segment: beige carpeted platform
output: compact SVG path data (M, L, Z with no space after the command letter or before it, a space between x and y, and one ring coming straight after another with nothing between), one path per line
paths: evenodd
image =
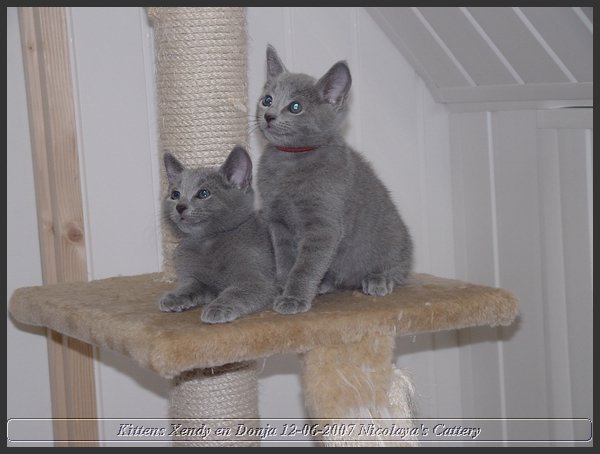
M482 325L509 325L517 315L518 301L506 290L474 285L424 274L414 274L409 284L384 297L371 297L358 292L341 292L317 297L310 312L289 316L267 310L227 324L209 325L200 322L198 309L180 313L161 313L158 308L158 297L175 285L160 281L161 274L148 274L130 277L119 277L89 282L59 284L17 289L11 298L9 310L16 320L27 324L44 326L91 344L120 352L164 377L171 378L186 370L219 366L227 363L264 357L275 353L290 352L302 353L322 346L356 342L369 335L390 335L397 336Z

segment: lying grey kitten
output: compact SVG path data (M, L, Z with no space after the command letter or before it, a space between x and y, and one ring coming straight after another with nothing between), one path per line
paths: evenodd
M174 255L174 263L178 281L177 289L163 295L159 302L160 310L167 312L178 312L205 304L200 320L209 323L221 323L230 321L261 309L272 302L276 294L274 290L274 262L272 248L267 228L254 211L253 200L251 159L245 149L236 145L220 169L187 169L170 153L165 153L164 160L169 186L168 195L163 204L164 213L179 233L179 242Z
M258 185L275 252L277 282L283 291L275 300L273 308L280 313L292 314L307 311L317 293L325 293L341 288L358 288L369 295L385 295L393 291L394 286L403 284L411 271L413 249L411 237L387 191L368 163L345 143L341 130L345 101L351 85L351 75L346 62L337 62L319 81L307 75L287 72L273 47L267 46L267 80L257 107L257 120L261 131L268 142L261 156L258 172Z

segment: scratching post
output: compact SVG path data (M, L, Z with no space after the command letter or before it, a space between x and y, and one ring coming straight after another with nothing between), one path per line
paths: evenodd
M173 423L178 423L185 427L206 427L207 431L195 436L177 436L177 441L183 442L188 446L249 446L258 444L249 441L258 441L258 437L223 437L219 436L218 430L229 429L235 435L237 424L236 420L243 420L256 413L258 403L257 372L255 361L246 361L213 368L200 369L184 372L173 380L170 392L170 417ZM188 421L189 417L195 421Z
M364 337L357 342L336 346L318 347L303 355L303 382L306 406L311 417L323 420L323 424L337 424L341 426L354 422L364 424L373 419L405 419L399 424L405 427L410 426L414 417L413 398L413 388L409 378L403 371L394 368L392 364L394 340L392 336L375 335ZM408 446L415 444L409 439L401 440L397 437L382 436L355 431L349 436L343 432L321 437L326 446Z
M161 152L167 150L174 154L184 165L192 167L221 165L235 144L247 145L247 75L246 33L244 8L188 7L163 7L159 8L148 8L147 13L154 30L156 81ZM176 242L169 229L163 224L164 275L166 279L176 280L171 258ZM165 193L168 185L164 168L161 160L161 193Z
M185 166L220 166L235 144L247 145L247 71L245 15L243 8L187 7L165 7L161 8L148 8L147 13L154 29L155 43L156 80L158 99L161 150L170 150ZM224 366L218 369L196 370L184 374L174 379L171 395L171 417L176 418L258 418L257 381L254 362ZM171 282L176 280L172 257L177 242L163 220L163 278ZM203 441L199 438L191 438L190 445L223 445L223 442ZM164 168L161 164L161 189L164 194L168 185Z

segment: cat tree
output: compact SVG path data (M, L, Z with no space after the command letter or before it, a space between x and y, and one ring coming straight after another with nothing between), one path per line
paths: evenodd
M163 228L164 272L130 277L119 277L89 282L73 282L18 289L11 298L9 310L16 319L27 324L43 326L90 344L124 353L142 366L171 380L170 416L173 421L194 417L198 423L217 417L216 426L236 425L236 421L258 419L256 359L279 353L296 353L302 357L304 400L310 416L322 420L348 418L412 418L411 384L403 372L393 368L394 337L481 325L508 325L517 315L517 301L507 291L421 274L413 275L407 285L384 297L373 297L357 292L341 292L319 296L309 312L286 316L267 310L224 325L207 325L200 322L198 310L179 313L160 313L157 302L161 294L175 286L171 257L174 243ZM244 8L169 8L148 8L147 13L154 27L161 148L170 150L185 165L220 165L234 144L247 144L246 34ZM173 441L186 444L247 446L258 443L256 437L204 440L192 437L181 437ZM393 444L397 441L335 437L324 440L327 444ZM163 169L162 186L166 184Z

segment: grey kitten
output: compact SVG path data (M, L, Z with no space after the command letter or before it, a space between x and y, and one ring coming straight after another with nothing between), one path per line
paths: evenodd
M273 301L276 294L274 290L274 262L272 248L267 228L254 211L252 182L252 162L245 149L236 145L220 169L187 169L170 153L165 153L164 160L169 186L168 194L163 204L164 213L178 232L179 242L174 255L174 263L178 281L177 289L163 295L159 302L160 310L167 312L178 312L205 304L200 320L209 323L219 323L228 322L261 309Z
M282 287L282 293L275 299L273 308L280 313L291 314L307 311L317 293L324 293L344 288L351 289L357 288L370 295L386 295L405 282L412 268L413 246L409 232L383 184L365 159L345 143L341 130L345 103L351 84L351 74L345 61L336 62L319 81L307 75L287 72L273 47L267 46L267 80L257 106L257 119L259 127L267 142L260 159L258 174L258 189L263 201L263 212L268 222L275 253L277 283Z

